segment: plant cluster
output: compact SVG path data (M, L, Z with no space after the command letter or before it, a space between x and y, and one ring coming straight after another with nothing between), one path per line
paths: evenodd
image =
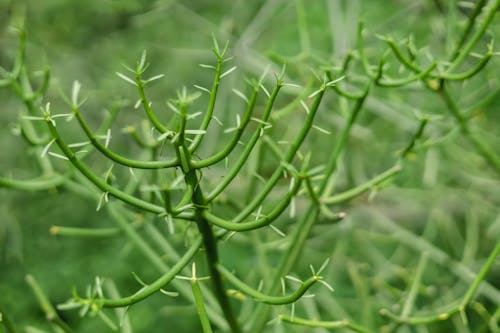
M40 82L34 80L26 63L24 25L18 26L19 48L11 70L0 68L0 87L10 90L24 104L15 132L37 152L36 161L41 171L40 177L24 180L0 177L0 186L27 191L70 191L95 201L97 210L114 222L116 226L99 229L52 226L50 232L57 236L100 238L121 236L127 239L161 275L149 283L133 273L140 286L128 296L120 296L111 280L98 277L82 292L76 287L67 302L53 306L33 275L26 278L55 332L72 332L71 324L62 319L60 311L77 310L80 316L97 316L112 330L132 331L129 316L134 310L133 305L159 293L183 299L194 305L202 331L257 332L299 326L367 332L377 331L382 321L386 332L401 331L410 326L423 325L429 333L432 325L459 317L463 327L469 327L468 316L478 313L482 320L476 327L498 332L500 293L497 287L485 281L500 251L499 241L476 274L396 224L386 223L393 233L422 252L400 309L378 308L380 318L370 321L339 315L319 320L298 309L302 303L309 304L312 291L325 299L335 299L335 280L330 280L324 272L344 269L335 263L335 256L311 260L306 255L315 225L337 226L349 214L338 208L366 193L388 185L423 151L456 133L456 129L437 140L426 140L425 130L436 118L420 110L405 143L400 145L396 154L388 150L389 167L364 182L339 192L336 186L341 158L347 151L349 139L373 91L415 88L425 96L437 96L446 108L442 116L453 119L461 136L469 142L492 173L500 174L500 158L493 148L473 130L470 115L464 114L453 95L452 85L470 80L482 72L494 55L493 41L470 68L462 69L486 33L500 5L498 0L477 2L452 53L440 60L430 55L425 59L410 38L402 43L390 37L380 37L387 47L374 66L366 51L363 22L358 26L357 47L336 65L324 64L315 70L309 83L302 86L288 81L285 69L273 75L267 70L260 77L247 79L245 89L231 88L231 92L242 101L242 111L229 110L230 116L222 123L218 118L218 99L226 77L234 75L237 67L231 65L228 42L222 48L214 37L213 45L214 63L199 65L213 73L211 88L196 84L193 88L182 88L164 103L149 100L147 87L162 79L164 75L148 74L149 65L145 50L134 66L116 73L117 77L135 89L138 98L132 109L142 109L148 125L130 125L117 134L111 128L129 105L121 101L114 102L100 125L94 130L85 113L88 100L82 97L82 85L76 80L69 93L62 92L65 106L55 105L47 94L51 77L49 68L44 70ZM424 274L430 259L464 274L468 287L459 300L422 314L416 308ZM336 134L320 125L316 118L321 112L324 118L336 112L336 104L343 105L345 118ZM138 160L112 149L116 137L127 138L139 148ZM8 305L0 313L0 331L15 332L15 323L8 316ZM64 133L75 122L85 137L84 141L70 142ZM238 252L237 260L225 258L224 252L233 242L247 250ZM104 157L107 170L101 175L93 165L97 153ZM254 262L248 251L257 251L259 269L253 272L241 262ZM275 246L280 257L268 265L266 256ZM472 301L480 289L489 300L484 303ZM363 299L370 296L361 282L357 287ZM349 267L355 283L360 269ZM305 276L303 266L311 269Z

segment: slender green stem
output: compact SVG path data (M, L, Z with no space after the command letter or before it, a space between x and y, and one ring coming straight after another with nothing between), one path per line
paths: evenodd
M480 61L472 68L462 73L449 73L451 74L445 73L439 75L439 78L449 81L463 81L468 79L472 77L481 71L489 62L493 55L493 49L491 43L488 47L488 51L485 55L481 57Z
M331 321L327 321L311 320L301 318L296 316L292 317L287 315L280 315L279 320L287 323L305 326L313 328L314 327L332 329L348 329L356 332L365 333L372 333L371 331L363 327L348 320Z
M458 55L454 56L454 60L447 70L447 73L453 72L464 60L470 53L473 48L484 35L489 25L492 21L497 11L500 7L500 0L491 0L491 6L488 6L488 11L484 20L480 26L478 27L476 32L465 45L458 50Z
M322 203L327 204L334 205L346 202L352 199L357 197L363 193L371 189L375 186L393 177L401 171L401 166L397 164L382 173L378 175L366 182L360 185L348 190L334 195L329 197L323 198L321 201Z
M238 222L230 221L220 218L215 215L208 212L205 213L205 218L211 223L227 230L234 231L247 231L257 229L268 225L275 221L277 217L281 215L283 212L289 205L292 199L296 194L301 184L301 180L293 178L294 182L292 188L288 192L275 207L270 213L253 221L243 222Z
M191 285L195 301L195 305L197 310L198 316L200 320L203 332L204 333L212 333L212 330L209 319L207 315L199 282L197 278L191 278Z
M241 121L237 126L235 132L232 137L224 148L214 155L202 160L192 162L192 167L196 169L206 168L207 167L217 163L225 158L230 154L237 144L242 136L243 132L251 118L252 112L253 112L259 88L258 86L255 86L252 95L247 103L247 107L241 120Z
M232 284L236 287L240 289L241 292L250 296L256 300L263 303L277 305L281 305L293 303L302 297L307 291L313 285L320 280L320 276L313 276L301 283L299 287L296 291L289 295L281 296L272 296L264 294L257 290L250 287L250 286L239 279L228 270L221 265L218 265L218 268L222 275Z
M417 142L421 137L423 134L425 128L428 123L429 117L425 116L420 120L418 128L413 137L413 138L406 147L401 154L402 159L403 158L407 157L408 154L412 152Z
M246 218L262 203L278 181L285 170L285 165L291 163L297 152L312 126L313 121L323 97L327 86L323 85L316 93L312 106L311 106L303 125L295 140L291 145L281 164L276 169L260 193L254 197L254 199L231 221L238 223L242 221Z
M57 187L63 184L67 180L69 176L65 175L56 174L48 177L46 176L25 180L17 180L0 177L0 188L4 187L27 191L40 191L52 189Z
M474 281L476 281L477 277L468 267L450 257L448 253L437 247L421 237L407 230L381 214L377 214L373 221L374 224L398 239L404 244L408 246L418 253L425 252L429 253L429 259L438 264L448 267L450 271L463 281L474 284ZM483 296L495 303L500 305L500 291L488 282L483 281L478 291ZM498 243L497 245L493 253L498 250Z
M67 227L61 226L52 226L50 229L50 233L53 235L57 235L75 237L101 238L106 238L120 234L120 230L116 228L101 228L97 229L85 228Z
M376 75L375 75L370 67L370 65L367 58L365 54L364 40L363 37L364 23L361 19L358 23L357 38L357 44L358 52L364 71L369 78L373 80L374 80Z
M459 124L462 133L474 146L477 150L489 163L493 167L497 173L500 173L500 157L484 142L480 138L473 134L469 128L469 125L466 118L462 115L456 103L447 90L444 86L444 82L438 92L446 104L449 110Z
M320 212L319 207L313 203L309 207L298 223L289 246L284 257L283 256L275 272L271 283L266 292L271 293L275 292L279 286L279 282L281 277L289 272L299 257L302 252L303 247L316 220ZM320 185L318 194L320 198L323 197L328 186L329 178L335 170L337 165L338 159L347 142L350 131L365 101L369 91L369 86L361 99L357 100L346 124L330 156L325 172L325 177ZM266 324L269 312L269 307L260 306L256 310L252 319L252 323L251 332L260 332Z
M114 221L118 226L126 234L128 238L147 259L161 272L167 273L169 271L169 267L165 263L161 257L154 251L149 242L139 235L135 229L130 225L122 215L119 209L115 208L111 203L106 206ZM223 330L227 327L223 319L219 313L211 308L207 309L209 316L213 322L215 324ZM176 280L174 280L170 283L187 299L192 301L192 295L188 288L183 284Z
M209 202L215 199L231 182L238 174L250 155L254 148L258 140L262 135L265 127L270 115L275 101L279 91L282 86L282 82L279 79L276 85L269 98L264 112L257 128L247 144L246 143L245 149L233 167L229 171L224 178L209 194L206 199L208 203Z
M472 31L473 28L477 18L486 4L488 0L477 0L476 3L474 10L469 16L467 25L462 34L460 39L457 43L451 57L451 61L455 60L459 55L461 49Z
M306 12L303 0L297 0L295 1L297 20L300 39L300 48L302 52L309 53L311 52L311 45L308 31L307 26L307 21Z
M73 112L81 127L94 147L107 157L115 162L132 168L149 169L170 168L175 167L179 165L179 163L176 159L168 161L142 161L130 159L122 156L110 150L106 145L99 142L99 141L84 120L81 115L79 111L78 107L74 107Z
M209 100L203 121L199 128L201 131L205 131L213 118L213 114L216 102L217 95L220 82L220 78L222 69L223 61L224 60L221 56L217 56L217 65L215 69L215 75L211 90L210 91L210 96ZM196 151L202 141L203 135L196 135L193 140L189 146L189 150L192 154Z
M192 259L199 249L202 243L201 237L194 241L194 242L180 259L176 263L175 265L170 268L168 272L150 284L149 284L130 296L114 299L84 299L80 298L76 300L84 304L89 302L101 307L109 307L113 308L118 307L125 307L139 302L159 291L173 280Z
M420 285L423 273L427 264L428 260L428 253L423 253L420 257L417 267L408 295L405 300L401 314L401 317L408 317L412 311L417 295Z
M500 241L498 241L495 247L490 254L487 260L482 267L480 271L476 276L474 281L463 298L460 304L460 308L464 308L468 304L469 304L473 297L476 293L483 280L485 280L486 276L493 266L497 257L500 253Z
M150 212L161 214L166 211L163 207L150 203L121 191L109 184L103 179L97 176L88 169L86 165L79 159L75 155L65 142L62 139L53 123L53 120L47 115L46 121L50 131L57 144L67 158L82 174L103 191L109 193L119 199L129 204Z
M380 80L376 81L376 84L380 86L387 87L399 87L407 85L413 82L419 81L426 78L437 66L437 62L433 62L428 68L416 74L404 79L400 79L398 80L385 78L384 80ZM484 65L481 67L484 67L485 63Z
M199 231L202 236L209 271L215 295L220 305L222 311L227 322L233 333L241 333L242 331L233 312L228 296L224 287L222 278L217 266L219 259L217 247L216 238L212 229L206 216L207 212L207 202L199 184L199 180L196 174L196 169L192 168L192 162L189 150L182 146L176 145L176 151L181 161L185 159L186 161L183 165L183 170L186 184L193 189L192 201L195 207L195 214L193 219L196 223ZM185 157L180 156L185 155Z
M74 331L69 327L67 323L62 320L57 313L56 309L52 305L38 283L32 275L27 275L25 278L26 281L31 288L34 294L37 299L42 310L45 314L48 321L52 323L64 331L65 333L70 333Z
M161 133L165 133L169 130L161 123L152 110L151 104L147 98L145 92L144 87L144 83L141 77L143 70L137 68L135 75L135 80L141 101L141 103L145 111L148 118L155 128Z

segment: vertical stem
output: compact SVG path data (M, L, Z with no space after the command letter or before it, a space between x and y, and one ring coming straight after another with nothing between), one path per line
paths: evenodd
M500 0L492 0L491 5L482 24L478 28L476 32L471 38L468 43L463 46L459 51L457 56L455 57L453 62L447 70L447 72L451 72L457 68L470 53L472 49L477 43L485 33L487 28L492 21L497 11L500 7Z
M181 143L176 146L176 152L180 160L187 161L183 165L183 169L186 184L193 189L192 201L195 207L195 221L200 232L203 238L203 242L206 254L207 263L214 290L214 294L217 299L230 328L233 333L241 333L242 331L237 321L232 309L223 284L222 278L217 268L219 259L215 235L208 221L204 215L206 209L207 203L199 184L199 180L196 174L196 169L192 169L190 165L191 157L188 149Z
M267 293L274 293L279 288L280 278L289 272L298 259L303 249L304 245L315 222L319 214L319 207L314 203L312 203L305 214L299 222L295 232L292 237L290 245L282 259L276 271L271 284ZM356 101L350 116L330 156L325 172L325 177L320 185L318 194L320 197L324 195L328 187L329 179L333 172L336 170L338 159L346 144L351 129L365 101L369 91L370 86L368 86L361 98ZM269 307L261 304L257 308L252 321L252 327L249 332L260 332L266 324L269 312Z
M451 61L455 60L458 56L462 47L469 36L475 23L477 17L481 12L482 8L486 5L487 0L479 0L477 2L473 12L469 17L467 26L464 31L459 41L456 45L455 49L451 58Z
M476 149L489 163L493 167L497 173L500 173L500 157L484 142L470 131L467 120L461 113L456 103L452 98L444 86L444 82L443 81L440 88L438 91L441 98L443 99L449 110L458 123L461 131L464 136L473 144Z

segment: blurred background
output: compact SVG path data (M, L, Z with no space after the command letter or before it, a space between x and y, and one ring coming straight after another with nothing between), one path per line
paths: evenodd
M133 110L137 92L114 74L125 71L122 64L133 65L146 49L152 75L164 73L165 77L147 89L151 100L159 104L173 97L181 86L209 85L214 74L199 67L198 63L213 63L212 34L222 45L227 39L238 70L226 80L216 109L224 124L235 118L230 111L242 108L242 101L230 94L232 86L245 89L243 77L258 77L268 68L276 73L287 63L287 80L304 86L320 68L339 66L349 51L356 49L358 18L365 20L366 53L374 65L387 47L379 37L389 35L397 41L411 37L420 57L446 58L465 25L471 2L419 0L364 1L360 0L246 0L145 1L126 0L76 1L26 1L27 65L36 82L44 66L51 68L52 80L46 96L57 113L66 112L60 91L68 95L75 79L82 83L82 94L89 97L84 113L94 128L117 99L129 101L114 127L118 129L141 122L142 116ZM362 183L394 164L399 150L403 149L417 128L420 115L432 115L421 146L396 180L335 210L347 212L347 219L336 225L321 224L316 227L295 273L306 275L309 263L320 264L325 257L331 257L333 263L325 275L337 292L318 295L318 306L304 305L304 316L318 316L325 321L347 317L374 328L386 324L376 313L382 307L399 310L422 252L441 253L444 259L430 260L422 279L422 286L416 307L431 311L460 298L470 284L470 272L477 272L500 236L500 182L496 173L457 130L457 125L438 96L419 86L396 89L374 88L339 165L335 186L341 191ZM125 295L138 286L129 273L135 271L152 280L158 275L123 237L92 239L55 237L48 232L52 225L88 227L110 226L109 218L96 208L96 202L74 193L61 191L25 192L0 188L0 304L19 329L30 325L46 330L50 329L23 277L29 273L36 277L55 305L69 299L73 286L81 290L97 276L111 277ZM450 86L457 103L470 118L475 131L500 155L499 59L496 55L478 77ZM0 176L26 180L39 174L35 151L13 132L22 104L9 89L0 89ZM134 332L159 332L168 322L174 332L194 332L199 330L195 308L185 301L156 295L129 310ZM0 0L0 65L9 69L15 57L18 39L13 26L22 6L19 1ZM339 133L350 105L332 95L316 121L333 133ZM427 327L423 332L477 332L486 322L474 312L469 328L454 320ZM247 252L244 239L236 241L223 257L247 271L258 256ZM77 332L105 332L109 330L98 318L79 319L76 313L65 312L61 314ZM478 296L490 316L500 305L500 269L497 264L487 278L495 292L494 297ZM306 144L316 150L315 164L324 162L333 141L313 132ZM499 38L500 23L497 16L474 52L484 54L489 38ZM131 156L140 152L117 133L115 147ZM203 152L213 151L225 142L218 132L203 145ZM282 131L291 137L301 118L296 114L287 119ZM88 161L97 172L104 173L108 166L100 156L92 157ZM69 124L60 130L70 139L81 140L83 135ZM279 332L311 332L302 328L287 326L275 329ZM258 232L264 242L280 240L267 231ZM277 223L285 231L293 227L287 215ZM353 64L353 79L361 75L358 64ZM392 58L391 76L401 70ZM270 265L280 253L268 250ZM288 89L284 94L292 98L297 93ZM235 185L231 190L238 194L242 186ZM259 278L252 275L254 285L258 284ZM473 57L463 70L475 63Z

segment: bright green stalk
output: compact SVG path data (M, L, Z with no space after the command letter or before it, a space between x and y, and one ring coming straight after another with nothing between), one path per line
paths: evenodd
M202 160L198 161L192 161L192 168L197 169L205 168L212 165L217 163L227 157L232 151L235 147L242 136L243 132L251 118L252 112L253 112L259 89L259 86L255 85L252 95L247 103L247 107L244 113L240 124L238 124L235 132L230 140L226 146L221 150L217 153L212 156Z
M454 274L460 279L468 283L472 283L473 284L477 277L468 267L450 257L446 252L411 232L400 226L386 217L378 215L371 221L376 225L381 228L386 232L390 232L395 237L401 241L401 243L411 248L418 253L425 252L429 254L429 259L441 265L445 265ZM480 294L496 304L500 304L500 291L488 282L481 280L482 282L478 291ZM498 250L498 244L492 253Z
M280 320L287 323L305 326L313 328L315 327L319 328L336 329L348 329L356 332L365 333L372 333L371 331L363 327L348 320L330 321L309 320L298 317L297 316L291 317L287 315L281 315L277 318Z
M215 215L208 212L205 213L205 218L211 223L219 227L232 231L247 231L256 229L261 228L270 224L275 221L277 217L281 215L283 212L289 205L292 199L296 194L299 188L301 183L301 179L294 179L294 183L292 187L288 192L286 196L282 198L280 202L276 204L274 209L268 214L262 217L252 221L244 222L238 222L230 221L220 218Z
M56 174L48 177L44 176L27 180L17 180L0 177L0 188L3 187L13 188L15 189L27 191L40 191L55 188L61 185L68 179L68 175L60 175Z
M215 75L211 90L210 91L210 96L209 101L205 115L201 125L199 129L205 131L212 120L219 86L220 82L222 67L224 61L223 57L225 52L224 50L223 54L219 54L215 51L217 58L217 65L215 68ZM193 140L193 141L189 146L189 151L192 153L196 151L202 141L203 135L196 135Z
M61 226L52 226L50 229L50 233L53 235L57 235L75 237L103 238L114 236L120 234L120 230L115 228L101 228L97 229L85 228L67 227Z
M159 291L174 279L191 260L198 251L202 242L201 238L197 238L194 242L181 258L177 261L175 265L171 267L167 273L150 284L142 288L132 295L116 299L77 299L77 301L83 303L90 302L96 304L99 308L104 307L125 307L141 301L153 294Z
M454 116L458 123L461 131L464 136L474 145L477 150L489 163L493 167L497 173L500 173L500 157L484 142L480 138L473 134L469 128L468 121L461 113L456 103L450 95L447 90L443 85L438 91L440 95L443 99L452 115Z
M420 121L418 128L415 134L412 139L407 146L403 151L400 156L405 159L409 153L413 150L417 142L421 137L428 122L429 118L428 116L424 116Z
M348 190L323 199L320 201L325 204L336 205L350 200L357 197L363 193L371 189L375 186L391 178L395 175L401 171L401 166L397 164L382 173L378 175L366 182L358 186Z
M209 202L215 199L231 182L238 174L250 155L254 148L258 140L261 136L265 128L265 124L268 120L272 110L275 101L279 91L282 86L281 80L278 81L269 98L264 112L257 128L252 136L245 146L245 149L238 159L238 160L228 173L226 174L224 178L209 194L206 199L208 203Z
M275 305L281 305L293 303L300 299L307 291L309 288L321 279L319 276L313 276L301 283L299 287L296 291L289 295L283 296L272 296L264 294L257 290L252 288L247 284L243 282L221 265L218 265L218 268L221 273L227 280L241 291L241 292L250 296L256 300L263 303Z
M481 284L486 277L486 276L493 266L497 257L500 253L500 240L488 257L487 261L485 262L480 271L476 276L474 281L463 298L461 302L459 307L462 312L465 307L469 304L473 297L476 293Z
M202 328L203 333L212 333L212 330L209 319L207 315L200 286L199 280L196 276L195 266L193 265L192 272L193 270L193 276L188 280L190 280L196 307L198 316L200 320Z
M477 43L484 35L489 25L492 21L497 11L500 7L500 0L492 0L491 5L488 9L488 11L484 20L477 30L475 34L471 38L467 44L458 50L458 54L450 66L447 70L447 73L453 72L465 59L469 55L473 48Z
M82 117L77 106L73 106L73 112L81 127L87 136L93 146L98 150L105 156L119 164L133 168L148 169L170 168L178 166L179 162L175 159L170 161L142 161L130 159L122 156L112 151L105 145L99 142Z
M487 52L474 67L467 71L460 73L449 73L451 74L444 73L438 76L442 79L449 81L463 81L468 79L472 77L481 71L489 62L493 55L493 49L491 44L489 44Z
M230 328L233 333L242 333L241 329L236 317L233 312L228 296L224 287L221 275L217 268L219 260L216 237L206 216L207 212L207 203L199 182L196 169L192 167L192 160L188 149L178 143L176 145L176 152L182 163L182 170L184 174L185 182L187 186L193 189L192 202L195 208L194 216L192 220L196 222L199 231L202 236L208 268L214 290L214 294L218 301L225 318Z
M319 214L319 207L312 203L298 223L293 235L291 236L292 240L289 247L282 258L280 263L274 273L271 285L267 288L267 293L272 293L276 291L279 286L280 278L288 273L300 256L304 245L315 222ZM369 91L369 86L365 92L363 98L357 100L346 124L330 156L325 172L325 177L319 188L319 197L321 198L327 188L330 177L335 170L337 165L338 159L346 144L351 129L365 101ZM252 319L252 325L251 332L260 332L266 323L269 313L269 307L259 306L256 310Z
M145 59L145 53L143 53L143 58L141 59L142 67L139 63L135 72L135 80L136 84L139 94L141 102L146 114L150 121L157 130L162 134L167 132L168 130L158 119L151 109L151 105L149 101L146 96L144 88L144 82L141 77L141 74L147 69L147 65L143 63L142 59Z
M466 27L462 34L460 39L457 43L454 51L451 58L451 61L455 60L459 55L462 48L465 42L472 31L472 27L473 28L477 18L486 4L487 0L478 0L477 2L476 0L476 5L473 12L469 15L468 22Z
M84 163L79 160L63 140L56 129L50 116L46 115L46 121L50 131L57 144L67 158L82 174L103 191L109 193L119 199L129 204L137 207L146 211L152 212L157 214L161 214L165 212L164 208L135 197L117 189L90 171Z
M300 131L297 135L295 140L291 145L284 159L282 164L280 164L267 182L263 189L236 217L232 219L233 222L238 223L242 221L246 218L262 203L278 181L285 170L285 164L289 164L292 161L312 126L315 114L317 112L327 86L323 85L316 93L317 93L308 114Z
M417 296L421 281L423 273L427 264L428 258L428 254L424 252L420 257L414 277L407 297L405 300L401 314L402 318L408 317L412 310Z
M404 79L394 80L396 79L390 79L380 80L376 81L376 84L380 86L387 87L399 87L407 85L414 82L419 81L427 77L432 71L434 69L437 67L437 63L433 62L428 68L414 75ZM484 67L485 64L481 66Z

